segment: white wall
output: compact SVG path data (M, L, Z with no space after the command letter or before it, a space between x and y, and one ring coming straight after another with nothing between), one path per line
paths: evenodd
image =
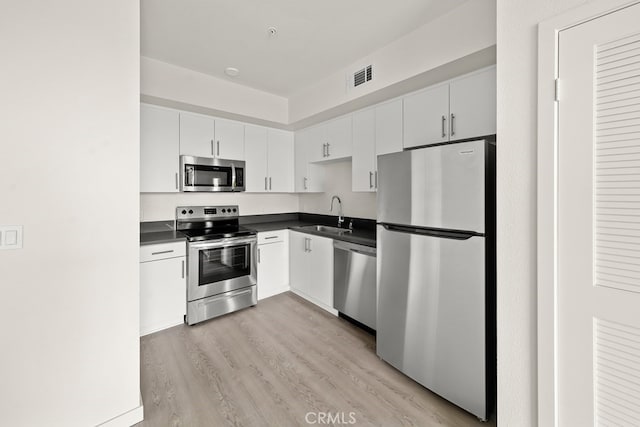
M0 411L3 425L90 426L100 424L139 406L138 199L139 136L139 3L128 0L93 2L66 0L51 2L24 0L4 3L0 15L0 94L0 135L0 224L24 224L24 249L0 252L0 334L3 343L0 353Z
M334 201L334 212L329 211L332 196L337 195L341 198L344 216L374 219L376 219L376 193L356 192L352 192L352 164L350 160L344 160L337 162L331 163L324 165L325 173L324 193L314 193L300 194L300 212L323 214L326 215L337 215L337 203Z
M145 57L141 57L141 94L148 96L177 101L183 103L253 118L280 123L288 123L288 102L286 98L217 78L212 76Z
M289 123L294 123L354 99L407 79L494 45L496 41L496 0L471 0L399 39L354 62L349 66L327 77L314 85L295 94L289 100ZM364 65L374 64L374 78L372 82L350 91L346 91L346 76Z
M535 426L537 422L536 293L536 232L537 80L537 23L584 2L584 0L497 0L498 88L497 112L498 116L497 127L498 141L497 158L498 290L498 421L500 425Z
M298 194L263 193L221 193L217 194L211 193L141 193L140 198L140 221L152 221L173 220L175 216L175 207L180 206L196 205L200 206L211 205L239 205L240 215L251 215L279 213L299 212Z

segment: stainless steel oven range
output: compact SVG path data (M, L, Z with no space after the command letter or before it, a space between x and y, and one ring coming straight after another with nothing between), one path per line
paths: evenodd
M190 325L247 307L255 305L257 301L257 284L256 253L257 237L255 232L239 226L239 218L238 206L185 206L176 208L176 225L178 230L187 236L187 308L186 323Z

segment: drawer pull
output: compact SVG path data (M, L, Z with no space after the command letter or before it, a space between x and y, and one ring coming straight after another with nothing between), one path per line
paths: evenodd
M265 237L265 240L275 239L279 237L280 236L274 235L276 236L271 236Z
M171 253L175 251L173 250L164 250L166 251L152 252L151 255L157 255Z

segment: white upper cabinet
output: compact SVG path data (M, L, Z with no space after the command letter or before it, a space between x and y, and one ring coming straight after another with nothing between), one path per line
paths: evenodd
M353 145L352 168L352 191L358 191L372 192L377 190L377 155L385 154L402 151L402 100L398 99L390 102L378 105L373 108L353 113Z
M403 147L402 143L403 139L403 110L402 99L396 99L396 100L376 106L375 111L375 123L376 149L376 155L388 154L402 151Z
M246 192L294 192L294 141L292 132L275 129L269 129L259 126L245 125L245 137L246 185Z
M275 129L268 129L267 138L268 136L268 157L267 161L268 167L268 190L274 192L294 192L294 136L293 132Z
M318 162L328 160L336 160L350 157L352 154L352 123L351 114L319 125L315 127L303 130L307 135L309 149L308 162Z
M496 68L492 67L479 73L453 81L450 86L450 126L451 140L465 139L480 136L496 134Z
M352 119L351 114L331 121L326 126L326 155L325 159L330 160L346 158L352 156Z
M376 110L373 108L353 113L353 145L352 168L352 191L375 191L376 151Z
M215 154L215 119L210 117L200 115L185 113L180 113L180 154L203 157L213 157Z
M433 87L404 98L404 147L407 148L496 134L496 68L492 67L452 81L446 84Z
M300 131L295 133L295 157L294 192L323 192L324 171L321 165L310 163L316 158L315 154L317 154L316 145L317 127Z
M245 190L248 192L265 192L268 188L268 172L267 168L268 152L267 128L257 126L245 125L245 160L246 164L245 181Z
M215 119L215 151L214 156L217 158L233 160L245 160L244 137L244 124L236 122L220 119Z
M449 107L449 85L445 84L422 91L404 98L404 146L405 148L438 143L449 141L448 125Z
M140 132L140 192L178 192L179 156L179 115L178 111L147 105L141 103Z
M234 160L244 160L244 125L241 123L195 114L187 113L180 113L180 154L204 157L213 157Z

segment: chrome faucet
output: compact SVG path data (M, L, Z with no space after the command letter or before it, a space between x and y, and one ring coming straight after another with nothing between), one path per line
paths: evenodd
M344 217L343 216L341 199L337 195L333 195L331 201L330 211L333 211L333 202L336 198L338 202L338 227L342 227L341 226L344 221Z

